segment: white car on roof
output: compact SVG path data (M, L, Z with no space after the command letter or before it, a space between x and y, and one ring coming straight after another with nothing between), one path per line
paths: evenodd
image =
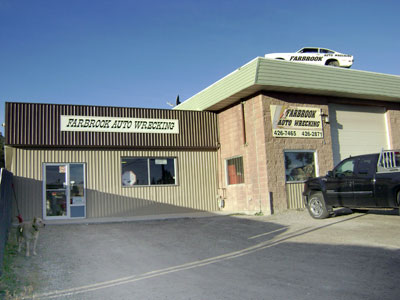
M343 67L350 68L355 60L352 55L345 54L334 51L329 49L316 47L306 47L301 49L294 53L276 53L266 54L264 58L283 60L289 61L306 63L320 65L327 65L339 67Z

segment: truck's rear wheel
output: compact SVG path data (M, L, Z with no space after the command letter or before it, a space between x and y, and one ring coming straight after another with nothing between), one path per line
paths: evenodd
M307 207L310 214L313 218L318 219L323 219L328 217L329 216L329 212L326 206L322 192L315 192L310 195L310 196Z

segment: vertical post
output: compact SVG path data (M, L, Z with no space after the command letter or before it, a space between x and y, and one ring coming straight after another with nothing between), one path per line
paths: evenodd
M242 121L243 138L243 144L247 145L246 129L245 117L245 113L244 109L245 101L242 101L241 104Z

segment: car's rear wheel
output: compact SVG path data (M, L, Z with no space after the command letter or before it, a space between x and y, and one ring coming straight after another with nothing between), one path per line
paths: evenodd
M339 62L335 60L330 60L332 61L328 61L327 65L337 67L339 67Z
M324 198L322 192L315 192L310 195L310 196L307 207L310 214L313 218L318 219L323 219L328 217L329 216L329 212L326 206Z

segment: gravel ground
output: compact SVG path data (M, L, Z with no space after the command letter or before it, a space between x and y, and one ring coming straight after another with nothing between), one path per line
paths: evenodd
M392 211L350 214L342 209L336 217L323 220L314 220L304 211L293 211L271 216L219 216L203 218L190 218L102 224L50 225L41 230L38 245L38 255L31 257L17 256L15 264L15 270L21 282L32 291L27 299L275 299L379 299L396 299L400 293L399 277L400 273L400 239L396 238L400 230L400 217ZM310 288L309 276L320 283ZM337 295L343 291L347 291L345 298Z

